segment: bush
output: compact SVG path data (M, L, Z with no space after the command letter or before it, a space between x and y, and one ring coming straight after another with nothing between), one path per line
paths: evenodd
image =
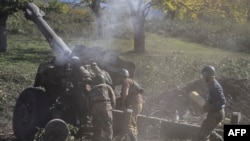
M80 37L78 36L90 37L92 34L92 27L90 23L92 22L92 18L90 13L91 12L86 9L78 8L75 9L67 10L67 12L59 12L58 14L57 10L53 11L51 10L48 12L46 8L45 15L44 19L59 36L75 36ZM32 21L27 20L24 16L23 12L17 12L8 18L7 25L8 33L13 34L18 34L31 35L34 37L43 37L40 30L38 28Z
M188 41L195 42L214 47L228 50L233 51L247 52L250 53L250 47L249 49L250 43L249 39L250 37L250 27L249 23L239 23L226 19L221 19L215 23L216 20L214 19L210 21L204 20L195 21L185 20L171 20L167 19L164 21L149 21L146 25L146 29L147 31L167 36L181 38Z

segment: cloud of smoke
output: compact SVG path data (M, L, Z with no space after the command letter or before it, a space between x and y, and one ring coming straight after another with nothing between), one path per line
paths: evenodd
M101 38L98 38L98 36L91 36L93 37L88 38L84 38L84 37L80 38L69 43L72 48L76 45L83 44L86 46L110 47L114 47L114 40L118 38L129 39L133 38L133 28L131 22L131 12L128 6L127 1L128 0L116 0L114 1L106 1L104 4L103 1L100 5L100 17L98 18L95 16L93 10L92 12L94 19L94 21L91 26L94 31L92 31L93 35L98 34L98 31L100 27L98 27L98 22L100 22L102 27L102 32L103 36L99 36ZM131 2L135 5L138 0L134 0ZM93 38L96 41L92 42Z
M101 12L100 10L101 15L100 19L96 19L96 23L100 20L103 30L103 37L108 40L105 40L106 43L101 45L103 46L107 46L113 43L113 39L118 38L125 38L127 39L132 37L133 32L133 28L131 22L131 12L128 5L127 0L114 0L116 1L111 1L107 3L104 4L103 2L101 5ZM138 4L138 0L133 0L132 2L133 6L136 6ZM97 24L96 24L94 25L94 29L98 30Z
M117 0L113 1L108 1L105 3L101 3L101 8L99 12L101 16L98 20L95 16L95 21L92 29L97 30L93 33L98 33L99 27L98 28L98 23L99 21L102 25L102 30L103 36L100 36L101 41L95 40L95 42L90 41L90 43L87 38L85 43L84 44L85 46L94 47L103 47L101 48L108 47L113 47L115 48L114 40L118 38L126 39L130 39L133 38L133 29L131 17L131 10L128 3L129 2L133 8L133 9L137 10L139 6L139 2L142 0ZM104 55L106 60L114 61L112 56L106 55ZM101 56L97 52L92 54L93 57L96 58L95 56ZM78 41L73 41L76 43L70 43L71 45L70 46L74 47ZM83 39L79 39L79 43L82 44ZM110 57L112 58L110 59L106 59Z
M111 3L105 8L103 9L102 13L102 17L103 31L105 36L111 37L115 37L116 34L123 34L126 30L123 29L131 29L130 14L130 12L126 3L126 0L118 0Z

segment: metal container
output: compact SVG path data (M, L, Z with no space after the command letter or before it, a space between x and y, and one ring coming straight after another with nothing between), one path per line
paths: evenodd
M192 91L189 95L189 97L195 104L201 108L203 107L206 102L204 98L201 96L200 95L200 94L195 91Z

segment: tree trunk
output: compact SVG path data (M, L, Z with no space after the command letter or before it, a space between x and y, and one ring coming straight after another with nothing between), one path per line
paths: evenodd
M250 7L248 10L247 17L247 21L250 22Z
M134 18L133 26L134 28L134 52L139 53L144 53L146 51L145 48L145 33L144 26L145 22L144 17L137 18L140 16L136 16L136 18Z
M97 20L97 31L98 37L103 37L103 29L101 15L100 10L101 6L100 8L100 2L102 1L98 0L94 0L92 4L92 7L91 7L94 13Z
M134 52L139 53L144 53L145 51L145 36L144 27L137 27L139 28L135 30L134 35Z
M6 13L0 13L0 52L6 52L7 48L7 34L6 27L6 23L8 16L8 14Z
M97 27L98 27L97 31L98 37L102 38L103 36L103 31L102 18L101 16L97 16L97 15L96 13L97 23ZM99 13L98 15L100 15Z

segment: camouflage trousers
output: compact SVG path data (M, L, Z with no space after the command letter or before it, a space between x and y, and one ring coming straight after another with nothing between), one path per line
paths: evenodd
M125 117L124 128L123 126L125 133L128 133L130 135L137 136L138 132L137 125L137 118L138 114L142 111L142 104L138 104L134 105L131 105L131 107L128 107L134 111L131 113L125 113Z
M93 132L93 136L92 141L112 141L113 137L113 120L112 111L110 110L99 110L97 108L95 112L92 112L92 116Z
M198 134L198 138L197 141L208 141L210 136L215 128L216 128L219 123L223 120L225 116L225 112L223 108L222 110L218 111L219 112L209 113L208 112L207 117L203 122L201 126L200 130Z

